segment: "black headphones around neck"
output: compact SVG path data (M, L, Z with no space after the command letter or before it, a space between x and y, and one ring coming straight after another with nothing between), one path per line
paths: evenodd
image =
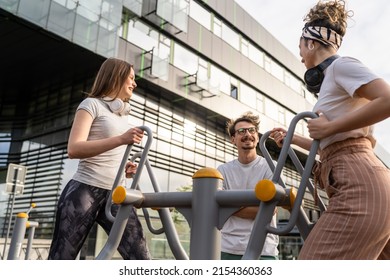
M318 93L320 90L324 77L323 71L336 59L339 58L339 55L334 55L326 59L318 65L314 67L307 70L304 75L304 80L306 84L306 88L312 93Z

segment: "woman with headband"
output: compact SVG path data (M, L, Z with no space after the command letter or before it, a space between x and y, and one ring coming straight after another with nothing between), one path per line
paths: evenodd
M308 69L304 77L308 89L319 97L313 109L320 117L308 121L308 129L311 140L295 134L291 143L306 149L310 148L312 139L320 139L320 161L314 169L314 177L320 188L325 190L329 198L328 208L321 216L305 241L299 255L299 259L390 259L390 171L375 155L373 151L375 140L372 133L374 124L390 117L390 87L385 81L374 74L358 60L350 57L339 57L337 53L346 32L347 20L353 13L345 9L345 1L334 0L325 2L320 1L311 9L304 19L305 23L299 45L302 61ZM286 131L276 127L270 134L280 147Z

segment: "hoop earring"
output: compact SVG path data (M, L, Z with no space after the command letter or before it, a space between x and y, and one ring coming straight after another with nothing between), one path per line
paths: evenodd
M308 45L308 48L311 52L314 48L314 45L313 44L309 44L311 45Z

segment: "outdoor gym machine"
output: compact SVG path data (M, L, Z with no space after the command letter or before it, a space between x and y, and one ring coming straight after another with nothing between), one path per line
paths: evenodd
M23 241L26 233L26 229L29 229L28 233L27 248L26 246L25 260L28 260L30 255L33 240L35 232L35 228L38 227L39 223L35 221L28 221L29 214L32 209L36 207L36 203L32 203L28 211L19 213L16 217L16 219L14 227L7 259L10 260L16 260L20 259L20 257Z
M107 241L96 259L111 259L118 246L128 219L130 207L158 209L161 220L163 226L159 233L165 232L170 247L176 259L189 259L180 243L169 211L169 207L175 207L186 219L191 229L190 238L190 259L220 259L220 230L225 222L231 215L242 207L249 206L260 206L255 221L248 245L243 259L259 259L267 233L282 234L288 233L296 224L304 239L308 234L312 226L301 206L307 185L312 191L313 187L309 179L318 147L318 142L314 140L304 169L290 146L295 127L298 121L306 117L315 118L316 114L309 112L305 112L297 115L292 121L286 137L276 167L265 147L265 141L270 133L264 133L259 145L271 169L274 173L272 180L260 180L254 190L230 191L221 190L223 176L214 168L204 168L197 171L193 176L193 192L161 192L148 160L147 156L152 140L152 134L149 128L144 126L140 127L148 134L148 140L142 154L138 153L132 159L140 157L138 168L130 189L117 185L119 181L119 174L123 171L132 147L128 146L118 172L118 176L114 183L111 195L113 203L120 205L118 212L115 218L111 215L111 205L107 205L106 214L114 222ZM302 177L297 193L293 188L287 188L281 180L280 175L288 153ZM289 223L283 228L270 227L270 223L276 206L282 206L291 212ZM146 165L155 193L142 193L138 185L139 180L144 166ZM321 210L325 207L322 203Z

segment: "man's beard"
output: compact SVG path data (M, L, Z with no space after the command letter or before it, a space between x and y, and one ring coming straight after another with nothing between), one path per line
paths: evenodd
M244 142L242 143L249 141L247 140L253 141L250 143L254 144L255 140L253 137L249 137L247 136L243 138L242 137L241 142ZM243 146L242 149L245 150L252 150L254 148L252 144L249 148L248 146Z

